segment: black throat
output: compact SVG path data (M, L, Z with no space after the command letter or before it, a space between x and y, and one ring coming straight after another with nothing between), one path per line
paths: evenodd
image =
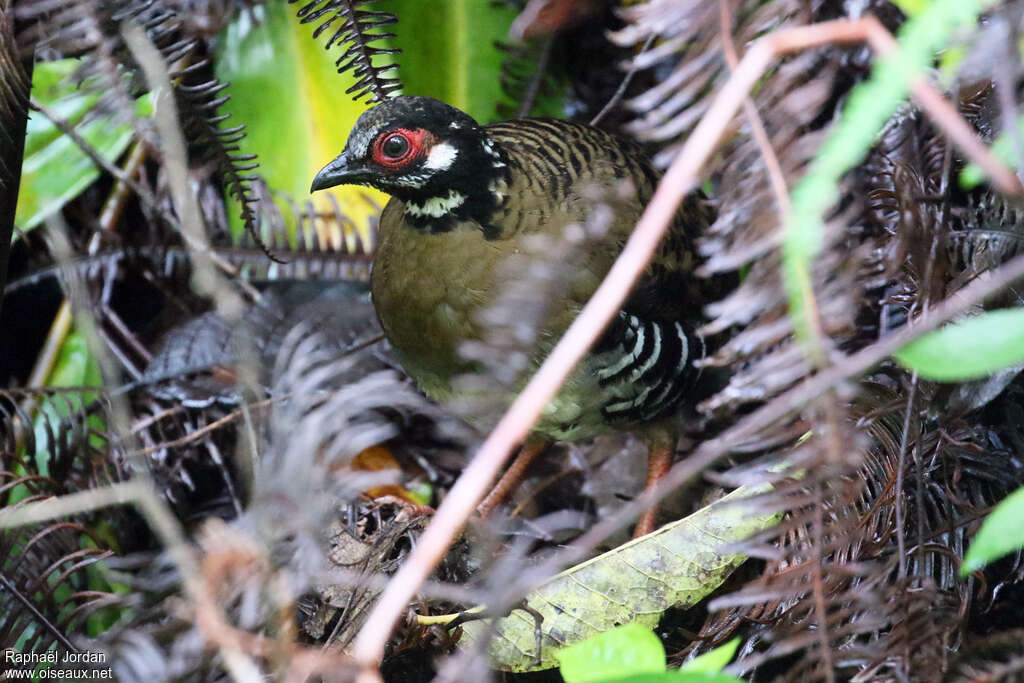
M493 215L508 199L508 158L497 143L492 141L480 127L463 135L448 139L445 143L453 146L457 155L449 168L435 172L426 178L422 185L388 188L389 192L405 202L405 220L415 228L423 232L433 234L451 231L460 223L473 221L479 225L486 239L497 239L501 231L492 222Z

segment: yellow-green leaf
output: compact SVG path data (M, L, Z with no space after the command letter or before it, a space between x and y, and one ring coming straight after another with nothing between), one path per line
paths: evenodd
M364 102L355 102L344 91L355 82L350 71L339 75L334 64L344 49L336 45L329 52L322 47L326 37L312 40L313 25L301 23L294 13L296 7L283 2L271 2L240 12L219 37L215 74L231 85L224 91L232 97L221 109L233 116L225 125L245 124L247 135L240 143L241 153L259 155L259 172L274 192L284 215L290 218L293 212L283 195L288 195L300 208L309 201L319 215L332 214L332 196L337 202L343 215L351 219L364 239L388 197L377 190L356 186L341 186L310 196L309 187L316 172L342 151L352 126L367 106ZM325 220L317 227L335 236L351 226L336 226ZM239 209L232 199L231 214L236 234L240 228ZM350 246L354 236L346 233Z
M27 125L25 148L15 221L22 230L31 230L81 192L99 177L100 171L75 142L61 133L51 121L38 112L32 112ZM33 71L32 96L70 124L106 160L113 162L125 151L134 134L130 124L113 120L109 117L100 117L81 124L87 112L97 101L98 95L87 88L75 86L68 78L80 63L76 58L37 63ZM152 109L148 95L138 100L138 115L148 115Z
M911 17L918 15L927 8L929 4L929 0L894 0L895 3L906 16Z
M677 670L658 673L648 673L613 679L606 679L600 683L744 683L741 679L719 673L695 673Z
M965 319L924 335L901 349L894 355L900 363L928 380L954 382L984 377L1002 369L1024 363L1024 307L989 312Z
M75 387L98 386L102 385L102 377L98 365L89 350L86 338L81 332L72 331L64 340L53 368L46 382L46 386L63 387ZM95 398L95 393L84 392L80 394L68 394L58 393L42 402L34 423L36 446L35 458L39 472L45 475L49 475L49 455L54 445L50 441L53 427L73 412L79 410L87 403ZM90 416L90 424L99 428L102 424L98 416Z
M719 673L696 673L677 670L658 673L647 673L634 675L622 678L606 679L600 683L744 683L741 679Z

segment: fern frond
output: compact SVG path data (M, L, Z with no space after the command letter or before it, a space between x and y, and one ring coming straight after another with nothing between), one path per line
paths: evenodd
M46 44L67 52L72 45L76 52L84 52L84 62L74 76L82 86L98 93L99 98L86 116L111 115L131 121L141 139L155 143L155 134L146 120L135 116L134 100L142 91L142 77L120 34L121 21L134 21L142 27L159 51L169 70L183 125L190 139L200 146L215 164L223 180L226 193L238 200L241 207L241 218L247 233L262 247L259 237L259 214L252 188L257 156L240 153L238 143L245 135L244 125L222 127L231 115L218 113L228 98L221 92L228 86L209 74L209 60L200 54L200 42L186 33L187 21L171 4L149 0L84 0L74 3L36 3L26 14L26 20L33 22L33 30ZM276 259L266 248L264 255Z
M367 95L369 103L381 102L401 87L399 79L384 74L398 67L394 62L380 64L381 58L401 53L400 49L379 47L373 44L396 36L392 33L379 31L396 23L398 19L389 12L359 9L378 0L312 0L298 8L297 14L303 23L318 23L312 35L315 39L338 23L324 47L329 49L338 43L348 47L336 61L339 74L351 70L357 82L345 92L357 100ZM293 4L301 0L288 0Z

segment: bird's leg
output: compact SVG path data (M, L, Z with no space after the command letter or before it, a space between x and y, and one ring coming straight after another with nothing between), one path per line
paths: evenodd
M531 437L524 442L514 461L476 509L481 518L487 518L495 507L502 503L522 480L525 472L530 464L540 455L546 451L551 444L550 440Z
M668 472L671 467L674 455L676 440L674 437L654 439L648 443L648 473L645 490L649 490L657 484ZM634 532L634 539L654 531L659 506L655 504L647 510L637 523Z

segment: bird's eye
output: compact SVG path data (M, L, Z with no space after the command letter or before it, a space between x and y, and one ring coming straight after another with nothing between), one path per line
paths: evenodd
M402 171L415 159L421 157L428 134L424 129L414 129L396 128L387 131L377 136L373 144L372 153L372 160L387 170L396 171Z
M386 139L381 147L381 151L384 156L393 159L399 159L405 155L409 148L409 142L403 135L392 135Z

